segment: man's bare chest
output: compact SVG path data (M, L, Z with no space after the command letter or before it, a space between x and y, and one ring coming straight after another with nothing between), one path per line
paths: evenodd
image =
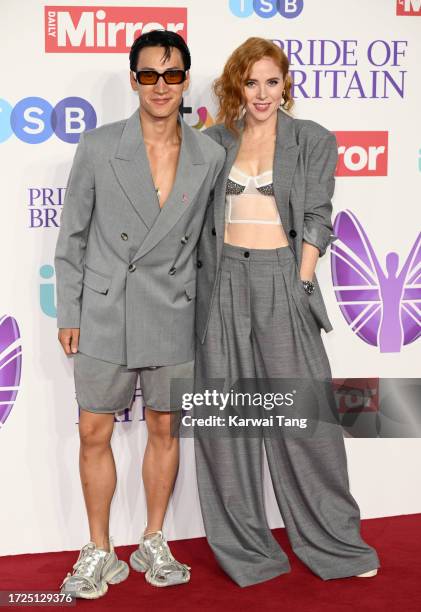
M170 147L166 149L149 147L147 151L152 178L161 209L164 206L170 195L174 185L176 178L180 149L180 145Z

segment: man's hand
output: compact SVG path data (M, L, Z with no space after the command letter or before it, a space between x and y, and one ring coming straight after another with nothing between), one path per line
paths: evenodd
M58 335L59 342L60 342L66 355L77 353L78 349L80 330L79 328L60 328Z

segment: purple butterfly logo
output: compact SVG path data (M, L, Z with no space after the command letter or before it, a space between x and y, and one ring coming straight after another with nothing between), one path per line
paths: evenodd
M334 224L334 233L338 238L331 246L331 264L332 276L336 297L343 315L353 331L363 340L373 346L378 346L381 353L399 352L403 346L414 342L421 334L421 231L399 272L399 256L395 251L386 254L384 271L360 222L351 210L344 210L337 215Z
M21 371L22 353L19 328L14 318L6 315L0 318L0 426L4 424L10 413L14 404L18 391L21 375Z

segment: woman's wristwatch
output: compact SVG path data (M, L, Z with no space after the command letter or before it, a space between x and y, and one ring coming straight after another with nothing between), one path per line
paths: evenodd
M304 290L308 295L312 295L315 289L315 285L312 281L306 280L302 280L302 282Z

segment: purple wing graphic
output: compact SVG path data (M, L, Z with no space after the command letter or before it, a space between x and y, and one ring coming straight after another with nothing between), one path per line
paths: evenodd
M401 317L404 337L403 344L406 345L415 341L421 334L421 231L409 255L405 264L408 269L405 280L401 305Z
M21 374L21 367L22 355L19 328L15 319L9 316L4 316L0 318L0 426L4 424L12 409L18 392Z
M381 352L399 352L403 346L415 341L421 333L421 232L418 236L404 264L399 272L399 255L390 251L386 256L384 271L364 230L357 218L350 210L339 212L335 220L334 232L339 238L331 247L331 261L332 277L336 296L342 313L353 331L368 344L379 347Z

